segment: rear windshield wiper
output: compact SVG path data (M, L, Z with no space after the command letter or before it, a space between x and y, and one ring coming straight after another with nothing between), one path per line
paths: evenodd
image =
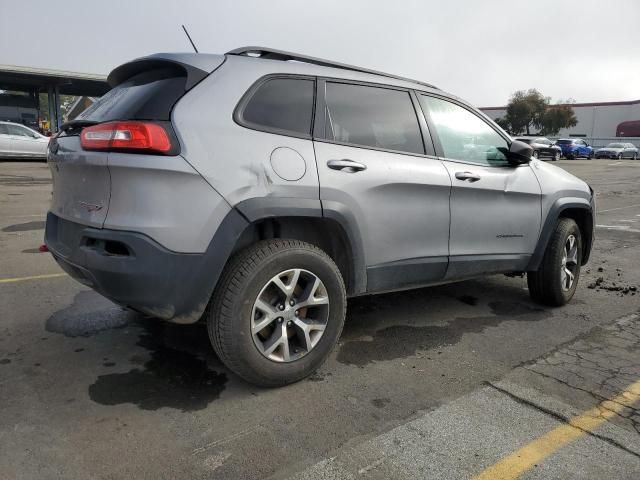
M74 133L75 132L79 132L82 128L94 125L101 122L88 120L84 120L78 119L80 120L72 120L65 123L61 125L60 130L66 134Z

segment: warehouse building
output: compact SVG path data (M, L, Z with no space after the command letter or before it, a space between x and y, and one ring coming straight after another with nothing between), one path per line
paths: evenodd
M568 104L573 108L578 122L575 127L561 130L555 138L566 137L580 137L591 139L594 146L605 145L609 140L621 137L628 137L630 142L638 144L640 140L640 100L627 101L591 103L582 103ZM506 107L486 107L480 109L491 118L494 119L506 116Z

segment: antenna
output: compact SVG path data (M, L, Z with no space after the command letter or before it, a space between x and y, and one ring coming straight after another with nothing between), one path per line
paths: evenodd
M185 26L186 25L182 25L182 28L184 31L195 52L198 53L199 53L194 43Z

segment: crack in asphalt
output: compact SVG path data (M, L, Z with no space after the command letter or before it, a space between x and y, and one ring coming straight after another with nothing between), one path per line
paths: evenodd
M559 421L581 431L585 434L607 443L617 448L638 458L640 458L640 454L630 449L613 439L582 428L569 422L570 419L554 411L536 404L536 403L516 395L511 392L500 387L490 382L486 382L486 385L507 396L520 404L538 411Z

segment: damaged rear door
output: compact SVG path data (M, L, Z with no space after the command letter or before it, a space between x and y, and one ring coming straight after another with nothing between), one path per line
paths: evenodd
M538 181L529 164L516 166L509 164L503 151L508 151L509 140L473 111L460 104L435 96L420 95L420 102L437 135L439 154L450 176L452 183L450 202L451 219L449 249L451 255L446 278L461 278L492 272L519 271L525 268L538 240L541 222L541 191Z

